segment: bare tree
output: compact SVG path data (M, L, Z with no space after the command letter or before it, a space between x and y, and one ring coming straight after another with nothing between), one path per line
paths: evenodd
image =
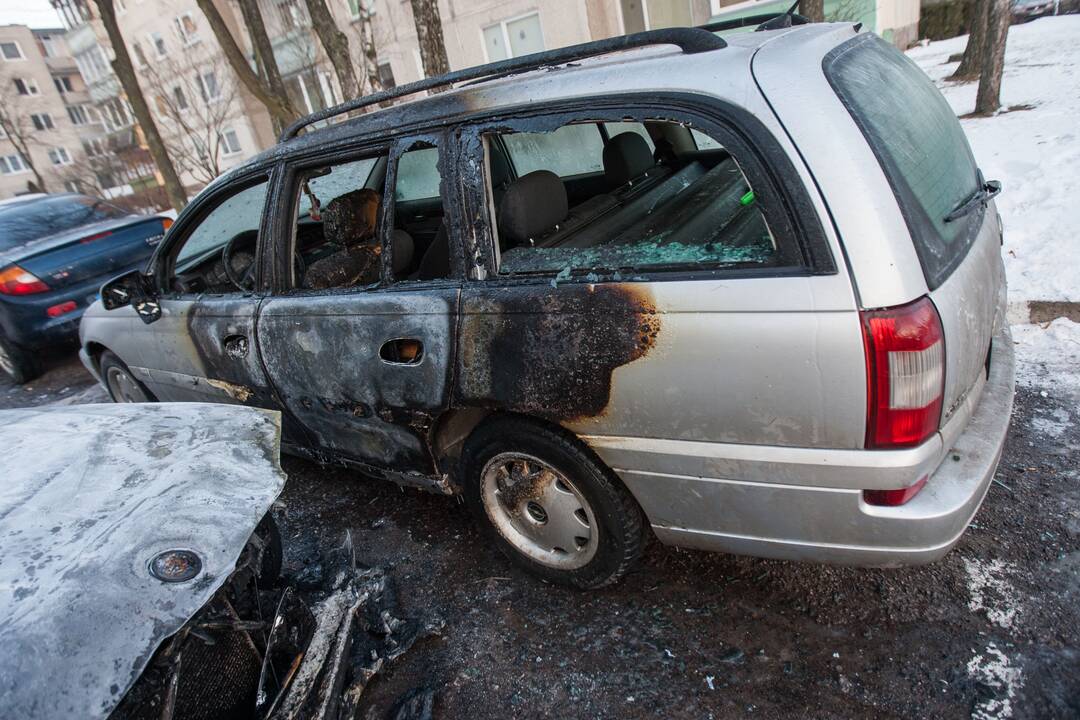
M223 59L219 58L209 63L198 63L173 58L148 68L145 73L145 83L160 116L166 121L164 126L172 132L165 132L165 141L170 155L182 172L186 172L201 183L206 184L222 173L221 160L227 149L225 134L231 124L240 114L237 102L237 87L232 81ZM207 75L213 76L212 87L208 87Z
M360 58L362 77L368 93L374 93L384 89L378 70L378 42L375 36L375 10L371 7L371 3L361 0L358 4L359 14L351 25L356 36L360 49Z
M118 25L112 0L95 0L114 53L112 65L130 104L136 119L144 134L152 157L163 178L170 204L179 212L187 203L186 194L168 154L136 77L132 62Z
M807 18L812 22L825 22L824 0L800 0L799 5L799 13Z
M324 0L305 0L313 27L334 68L345 99L351 99L358 96L359 88L353 68L348 38L337 26Z
M967 43L960 64L949 79L956 81L969 81L977 79L981 72L985 44L987 32L987 23L989 8L994 0L975 0L972 4L972 12L970 28Z
M449 72L449 64L444 41L442 25L437 0L410 0L413 14L420 54L424 72L428 78Z
M15 98L11 97L8 89L15 86L11 78L3 78L0 83L0 127L7 139L14 147L21 157L22 161L34 175L36 188L42 192L47 192L46 185L35 163L30 150L31 144L37 144L33 129L29 122L27 116L18 114L17 109L25 106Z
M247 59L237 42L230 32L212 0L197 0L197 4L206 17L227 61L242 84L267 110L278 127L287 125L297 118L298 114L285 93L269 41L255 0L238 0L255 47L256 55L265 77L258 76L248 63ZM245 3L252 3L246 11Z
M994 113L1001 107L1000 94L1004 63L1004 58L1008 31L1011 17L1009 0L990 0L991 4L988 12L985 45L983 51L982 65L974 112L978 115L989 115Z

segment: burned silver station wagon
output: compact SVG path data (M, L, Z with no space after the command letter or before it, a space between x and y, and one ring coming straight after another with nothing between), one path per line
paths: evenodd
M287 450L430 490L463 496L492 540L512 558L547 579L589 588L612 582L638 557L650 532L667 544L770 557L875 565L932 561L954 546L984 497L998 462L1013 398L1013 358L1005 317L1000 221L991 199L1001 186L982 177L955 116L925 74L890 45L850 24L794 25L786 15L760 31L721 36L719 26L650 31L457 71L350 102L305 118L284 133L281 144L211 184L182 212L145 271L109 282L81 325L82 358L118 401L164 400L242 403L282 411ZM398 97L435 88L448 90L410 103L379 108Z

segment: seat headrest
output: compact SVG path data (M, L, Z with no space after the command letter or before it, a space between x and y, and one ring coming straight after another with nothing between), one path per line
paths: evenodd
M397 276L410 267L413 260L415 248L413 238L406 231L399 229L394 229L391 234L392 252L392 269L395 276Z
M335 198L328 203L322 212L324 238L329 242L348 247L359 245L369 241L375 235L380 197L374 190L365 188L355 190Z
M639 134L627 131L614 136L604 146L602 156L605 175L613 186L619 186L637 178L654 166L653 154L644 138Z
M542 236L564 221L568 214L568 200L562 180L555 173L545 170L537 170L520 177L510 184L499 204L497 216L498 227L503 246L528 245L531 240Z

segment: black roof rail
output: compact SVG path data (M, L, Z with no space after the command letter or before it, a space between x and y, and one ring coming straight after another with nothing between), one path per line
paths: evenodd
M635 48L657 45L676 45L687 55L724 48L728 45L723 39L703 29L682 27L651 30L549 50L450 72L356 98L311 114L299 119L283 130L278 142L283 142L295 136L302 128L338 115L400 97L460 82L495 76L503 76Z

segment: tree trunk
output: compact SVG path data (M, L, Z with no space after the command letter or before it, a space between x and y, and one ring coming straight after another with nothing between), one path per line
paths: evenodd
M411 0L411 4L423 69L426 77L432 77L449 72L449 65L443 35L441 20L438 7L437 0Z
M988 9L994 0L974 0L968 40L959 66L949 78L950 80L969 81L977 79L980 74L987 31L987 25Z
M1007 35L1011 18L1009 0L991 0L992 4L989 10L987 24L981 71L976 100L975 115L989 115L995 113L1001 105L1000 95Z
M261 13L257 0L237 0L244 23L251 39L256 60L265 86L274 97L280 98L288 108L288 113L294 120L302 114L292 104L285 87ZM274 116L275 130L279 132L286 125L293 121Z
M350 52L348 38L337 26L324 0L306 0L307 6L313 27L335 70L345 100L353 99L360 94Z
M286 94L272 54L272 48L267 52L261 47L257 32L246 12L243 17L252 35L253 44L266 72L267 79L264 83L251 67L245 55L229 31L223 19L212 0L197 0L198 5L207 19L230 66L246 89L260 102L264 105L272 117L276 126L285 126L300 117L292 106ZM268 47L270 45L256 7L257 24ZM251 0L240 0L239 4L243 13L245 1ZM274 76L277 81L277 89L274 84Z
M805 16L812 22L825 22L824 5L824 0L800 0L799 5L799 14Z
M371 94L384 89L378 73L377 49L374 37L373 19L370 12L361 7L361 16L359 26L359 36L368 90Z
M151 155L164 180L166 193L171 204L179 213L187 203L186 194L167 151L138 82L128 51L117 22L112 0L95 0L115 56L111 63L145 137Z

